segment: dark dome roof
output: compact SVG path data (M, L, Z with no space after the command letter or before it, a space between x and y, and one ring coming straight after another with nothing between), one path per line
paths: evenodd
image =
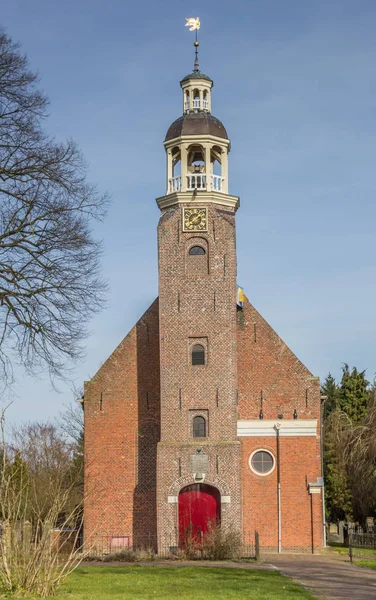
M180 83L181 83L190 79L203 79L209 81L213 83L213 82L209 76L199 71L193 71L193 72L189 74L182 79Z
M194 135L207 134L223 138L228 139L227 133L222 123L209 113L203 112L199 112L197 113L190 113L182 116L172 123L167 132L165 141L185 135Z

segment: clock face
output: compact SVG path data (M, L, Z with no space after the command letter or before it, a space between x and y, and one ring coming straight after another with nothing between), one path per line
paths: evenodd
M207 231L207 208L184 208L184 231Z

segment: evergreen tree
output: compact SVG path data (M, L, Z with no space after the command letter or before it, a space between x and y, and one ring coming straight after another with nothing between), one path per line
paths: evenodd
M352 520L353 513L352 509L353 499L351 491L352 487L346 466L343 453L343 442L344 434L348 420L338 408L332 411L325 422L324 427L324 454L323 458L324 468L325 494L325 503L326 517L329 521L334 522L341 520Z
M349 418L354 425L358 424L365 416L366 414L370 399L369 380L368 382L365 376L365 370L360 372L354 366L351 372L347 363L342 368L343 375L339 389L339 407Z
M328 417L332 411L338 408L339 400L339 389L334 377L329 373L325 380L321 390L323 396L326 396L324 407L323 416L324 422Z

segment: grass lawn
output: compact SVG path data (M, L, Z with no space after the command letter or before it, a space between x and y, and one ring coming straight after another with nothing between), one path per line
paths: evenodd
M376 560L370 561L372 560L359 560L361 561L356 561L354 564L358 565L362 567L370 568L376 570Z
M331 545L327 547L327 551L329 551L329 550L333 553L334 553L342 555L348 555L349 553L349 549L348 547L340 546L341 545L335 546Z
M162 600L212 600L216 599L237 600L277 600L281 599L294 600L315 599L313 595L290 579L273 571L251 570L231 568L197 567L144 567L132 564L132 566L96 567L80 567L64 583L55 599L60 600L147 600L151 599Z

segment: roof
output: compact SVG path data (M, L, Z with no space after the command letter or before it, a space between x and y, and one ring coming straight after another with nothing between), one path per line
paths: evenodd
M203 135L207 134L223 138L228 140L228 136L225 128L221 122L209 113L203 112L185 114L180 117L171 124L166 135L165 141L185 135Z
M180 83L187 81L190 79L203 79L211 82L212 84L213 82L209 76L199 71L193 71L182 79Z

